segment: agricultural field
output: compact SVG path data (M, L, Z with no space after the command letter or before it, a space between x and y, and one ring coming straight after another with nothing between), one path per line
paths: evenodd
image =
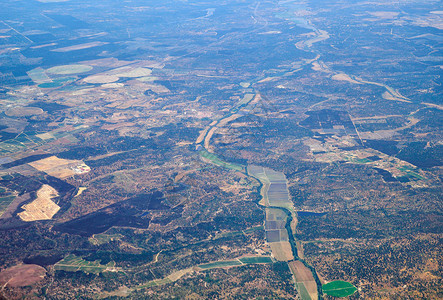
M355 286L348 282L342 281L334 281L323 285L322 288L323 292L327 295L337 297L347 297L355 293L357 290Z
M283 173L260 167L254 166L248 166L248 173L252 176L260 180L262 184L261 194L264 198L261 201L266 208L265 229L266 239L270 246L274 257L280 261L290 261L294 259L294 255L290 240L289 234L287 227L287 223L289 219L287 214L283 209L291 209L289 211L294 211L293 203L290 201L286 178ZM282 209L277 208L282 207Z
M438 0L377 1L376 5L363 0L293 1L161 1L89 1L40 0L36 1L0 1L0 270L1 298L118 299L321 299L340 297L368 299L441 299L442 213L441 196L443 156L441 88L443 15Z
M89 238L89 240L92 244L96 245L100 245L108 243L111 241L116 241L122 238L123 236L120 234L94 234L93 236Z
M245 257L238 259L244 264L264 264L273 263L273 261L271 257Z
M67 75L78 74L87 72L92 71L93 67L88 65L72 64L74 65L65 65L52 67L46 70L47 73L59 75Z
M297 288L303 300L318 299L317 284L313 276L312 270L308 269L300 260L296 261L289 262L289 266L294 275L295 279L295 283Z
M87 261L73 254L70 254L53 266L55 270L72 272L81 271L85 273L90 273L97 274L106 271L114 271L115 263L111 261L105 265L102 265L99 260L91 261Z
M200 153L202 158L207 160L214 164L225 168L234 170L238 171L242 171L243 169L243 167L239 165L225 162L219 158L214 154L211 153L204 150L200 151Z
M47 158L36 161L29 163L29 165L40 171L44 172L52 176L63 179L77 174L81 174L86 173L90 171L90 168L83 161L62 159L55 156L52 156Z
M238 260L231 260L229 261L224 261L216 262L200 265L198 267L204 270L216 268L228 267L232 267L242 265L242 264L243 263Z
M23 211L17 214L24 221L29 222L39 220L48 220L52 218L60 209L58 205L52 201L52 198L56 197L60 194L52 187L48 185L43 185L37 192L37 198L30 203L22 206Z
M11 202L17 197L13 195L8 195L10 196L6 196L0 197L0 218L4 212L8 207Z

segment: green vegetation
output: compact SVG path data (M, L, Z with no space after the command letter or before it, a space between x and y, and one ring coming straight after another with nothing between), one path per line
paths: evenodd
M124 236L120 234L96 234L89 238L90 243L94 244L95 245L100 245L108 243L108 242L121 239Z
M372 161L366 158L361 159L357 158L351 161L354 161L352 162L363 164L371 162Z
M11 195L9 196L1 197L0 200L0 216L2 215L5 210L6 210L9 205L15 198L15 196Z
M229 267L242 265L242 263L240 261L236 260L230 260L228 261L222 261L205 264L199 265L198 267L203 269L206 270L216 268Z
M42 68L38 67L39 68L36 68L27 72L28 76L36 83L42 83L50 80L50 79Z
M264 257L246 257L238 259L243 263L246 264L264 264L273 263L273 261L271 258L271 257L266 256Z
M87 261L72 254L70 254L63 259L55 264L54 269L57 270L61 270L71 272L82 271L86 273L92 273L97 274L102 272L109 268L113 268L116 264L112 261L105 265L100 264L100 260L91 261Z
M242 232L246 233L251 233L257 231L262 231L264 230L264 226L258 226L254 227L247 229Z
M353 294L357 291L356 287L350 283L345 281L334 281L323 285L322 288L323 292L328 295L336 297L345 297L349 296Z
M406 176L402 176L405 178L415 180L424 180L425 178L419 174L418 174L416 169L412 168L409 166L404 166L397 168L401 171L407 174Z
M23 134L13 139L7 140L3 142L0 143L0 150L4 150L4 152L16 152L21 151L29 147L36 146L43 144L43 141L39 138L35 136Z
M256 231L262 231L264 230L264 226L255 226L257 227L252 227L242 231L227 232L216 235L214 239L223 238L236 237L234 236L245 235L250 234Z
M240 107L246 104L247 104L254 98L254 94L245 94L243 98L237 103L237 107Z
M303 282L298 282L294 285L296 285L296 289L299 294L301 299L304 300L311 300L311 298L308 291L307 290Z
M53 81L54 82L50 82L39 84L38 87L43 88L54 88L59 87L63 85L62 83Z
M76 78L74 77L61 77L63 78L58 78L53 80L53 82L61 83L70 82L76 80Z
M225 162L223 161L214 154L207 152L209 151L203 150L199 152L200 156L207 159L211 161L213 164L230 169L238 171L243 171L243 167L239 165Z
M149 281L148 283L138 286L134 289L142 289L151 287L158 286L170 283L173 282L169 279L167 278L163 278L165 279L155 280Z

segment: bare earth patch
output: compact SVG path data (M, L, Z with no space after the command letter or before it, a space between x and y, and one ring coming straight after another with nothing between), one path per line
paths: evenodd
M143 77L151 75L152 71L151 69L144 68L138 67L140 68L135 68L131 70L117 74L116 75L116 76L123 77Z
M120 88L124 86L124 84L122 83L107 83L100 86L103 88Z
M333 75L331 78L334 80L343 81L347 81L351 83L357 84L361 84L357 81L352 79L349 75L341 73L339 74Z
M55 156L52 156L47 158L30 163L28 164L40 171L44 172L52 176L62 179L78 174L88 173L90 169L83 161L77 160L73 160L61 159Z
M51 51L56 52L67 52L76 50L80 50L90 48L105 45L109 43L105 42L100 42L96 41L96 42L85 43L77 45L73 45L73 46L59 48L51 50Z
M49 220L59 211L60 207L55 203L51 199L58 196L58 192L54 188L50 186L45 184L38 190L37 195L37 199L28 204L22 206L24 211L17 214L22 220L27 222L41 220Z
M85 77L87 78L83 79L85 82L95 84L102 84L115 82L119 80L119 78L118 76L110 75L92 75L94 76Z
M374 12L370 12L369 14L376 17L383 19L391 19L396 18L399 14L398 12L386 11L378 11Z
M39 115L43 113L44 112L41 108L33 107L15 107L6 111L5 113L7 116L22 117L35 115Z
M44 278L46 274L46 270L42 267L37 265L30 264L28 265L19 265L15 266L5 269L0 272L0 283L2 286L19 287L32 285L40 281Z
M289 261L294 259L290 243L287 241L281 241L279 242L274 242L268 243L271 248L272 254L275 259L279 261Z

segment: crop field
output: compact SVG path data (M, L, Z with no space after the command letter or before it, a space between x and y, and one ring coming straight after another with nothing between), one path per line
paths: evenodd
M248 173L252 176L260 180L263 185L261 192L263 199L260 203L268 207L266 210L266 218L265 223L266 241L270 245L273 257L279 261L290 261L294 259L294 257L289 239L289 234L285 226L288 218L285 212L281 209L270 207L269 206L282 207L294 211L293 204L289 197L286 181L284 173L261 167L260 166L248 166Z
M230 267L242 265L242 263L238 260L231 260L227 261L222 261L205 264L199 265L198 267L204 270L206 270L216 268Z
M17 152L28 149L29 148L41 145L45 142L37 136L32 134L28 132L24 134L22 134L13 139L5 140L7 141L0 142L0 153L9 152Z
M11 195L10 196L0 197L0 218L9 205L15 198L15 196Z
M87 77L82 81L89 83L95 84L99 84L112 83L118 81L120 78L118 76L112 75L92 75Z
M151 82L157 80L159 80L159 78L154 76L145 76L137 78L138 81L145 82Z
M64 65L53 67L45 71L52 74L62 75L66 75L84 73L89 71L93 69L94 68L88 65L74 64L72 65Z
M294 259L291 246L289 242L287 241L279 241L281 242L277 242L269 243L269 244L271 248L272 254L275 259L279 261L290 261Z
M296 283L296 287L300 294L302 295L302 299L318 299L317 289L317 285L313 276L312 271L308 268L300 261L294 261L289 263L289 267L294 275ZM307 291L309 297L306 296Z
M357 291L356 287L350 283L345 281L334 281L323 285L322 288L324 293L331 296L338 297L345 297L349 296L353 294Z
M301 300L312 300L310 299L316 300L312 298L311 297L307 289L306 288L305 284L301 282L296 282L295 287L296 285L296 289L300 296Z
M210 140L215 132L218 128L219 127L214 127L210 129L205 138L204 142L204 146L207 150L209 147Z
M63 86L64 85L60 82L50 81L52 82L47 82L39 84L38 87L47 89L51 88L55 88Z
M407 174L405 175L411 179L420 180L424 180L425 178L419 174L413 169L410 167L406 166L402 166L397 169L403 172Z
M247 234L247 233L251 233L257 231L263 231L264 229L264 227L262 226L255 226L257 227L253 227L245 230L243 232Z
M242 171L243 169L243 167L239 165L235 164L227 163L218 158L215 154L210 153L204 150L203 149L200 153L201 157L202 157L212 162L213 164L230 169L238 171Z
M39 67L37 68L36 68L27 72L28 76L37 84L50 81L51 80L45 72L45 70Z
M135 290L142 289L166 284L174 282L178 280L187 274L195 271L200 269L204 270L208 270L216 268L233 267L241 266L249 264L268 264L276 262L271 257L267 256L257 256L255 257L245 257L235 260L221 261L204 264L198 266L176 271L164 278L160 279L152 280L144 284L138 286L133 289Z
M52 176L63 179L74 175L88 172L90 170L88 166L85 165L83 161L73 160L61 159L55 156L52 156L47 158L29 163L33 167L38 170L46 173Z
M125 69L121 70L122 72L114 75L121 77L127 77L132 78L141 77L145 77L151 75L152 71L151 69L143 68L139 67L139 68L130 69L128 66L129 69L127 70Z
M186 269L177 271L171 274L164 279L168 279L173 282L174 282L178 280L185 275L193 271L193 268L188 268Z
M56 52L68 52L76 50L88 49L89 48L96 47L108 44L107 42L100 42L96 41L96 42L85 43L71 46L59 48L51 50L51 51Z
M23 205L22 207L24 211L17 214L22 220L27 222L31 221L42 220L49 220L59 211L60 207L55 203L51 199L59 195L58 194L57 191L52 187L46 184L37 191L37 199L28 204Z
M239 259L242 263L247 264L264 264L273 263L273 261L271 257L267 256L263 256L259 257L244 257Z
M279 242L288 242L289 238L288 233L285 227L287 220L287 215L283 210L274 208L266 208L266 217L265 224L266 232L265 230L266 235L266 239L268 243L274 243L276 248ZM287 245L283 246L286 248ZM278 252L283 252L279 250Z
M290 202L289 197L289 193L287 189L286 183L276 183L271 181L271 183L268 192L268 199L270 206L274 206L283 207L287 208L292 207L292 202Z
M336 74L331 77L333 80L342 81L346 81L350 83L358 84L362 84L361 83L353 79L348 75L343 73L338 73L340 74Z
M272 206L283 207L293 211L293 204L290 199L285 176L284 173L261 167L255 166L248 166L248 171L250 175L257 178L266 186L269 182L269 186L264 190L262 190L264 199L266 206Z
M255 95L253 94L245 94L243 98L238 102L236 106L239 107L240 107L247 104L253 99Z
M112 261L105 265L101 265L99 260L93 261L87 261L83 259L72 254L70 254L54 265L54 270L72 271L70 272L82 271L86 273L92 273L97 274L102 272L109 268L113 268L116 264Z
M124 236L120 234L94 234L89 240L92 244L96 245L100 245L108 243L108 242L121 239Z
M168 278L163 278L165 279L154 280L150 281L147 283L136 287L135 289L142 289L157 286L159 286L173 282Z

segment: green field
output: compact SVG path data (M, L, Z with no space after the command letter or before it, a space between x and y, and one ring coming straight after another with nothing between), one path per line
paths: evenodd
M150 281L145 284L138 286L135 288L133 289L137 290L151 287L164 285L172 282L170 279L166 278L163 279L155 280Z
M112 261L105 265L100 264L100 261L96 260L97 261L87 261L83 259L72 254L70 254L54 265L54 270L61 270L71 272L82 271L86 273L92 273L96 274L100 273L104 271L108 268L113 268L116 264Z
M296 289L299 294L301 299L304 300L310 300L312 299L303 282L297 282L296 285Z
M200 150L200 155L204 158L208 159L209 160L216 165L230 169L240 171L244 170L243 169L243 167L239 165L235 164L228 163L223 161L214 154L208 152L204 150L202 150L201 152Z
M262 231L264 230L264 226L258 226L254 227L247 229L242 232L246 233L251 233L257 231Z
M43 88L54 88L59 87L63 85L62 83L53 81L54 82L50 82L39 84L38 87Z
M336 297L345 297L349 296L353 294L358 290L355 286L348 282L342 281L334 281L323 285L322 288L323 292L328 295Z
M419 174L418 174L416 169L414 169L408 166L402 166L397 169L407 174L405 175L407 176L403 176L406 177L413 180L424 180L425 178Z
M252 94L245 94L243 98L237 103L236 107L239 107L249 103L254 97L256 95Z
M214 239L223 238L228 238L237 236L242 235L243 235L245 234L241 231L236 231L238 232L233 232L221 233L223 234L216 235Z
M9 205L15 198L15 196L11 195L10 196L0 197L0 216L2 215Z
M353 162L363 164L371 162L372 161L366 158L361 159L359 158L355 158L354 160L350 160Z
M242 263L247 264L266 264L273 263L273 259L272 261L271 257L265 256L263 257L244 257L239 259Z
M53 80L53 82L59 83L63 83L75 81L78 78L72 77L61 77L63 78L58 78Z
M205 264L199 265L198 267L205 270L216 268L229 267L242 265L243 264L239 261L235 260L232 260L228 261L222 261Z
M21 151L29 147L37 146L42 144L45 142L44 141L31 133L25 133L13 139L5 140L7 141L0 142L0 149L5 151L8 152L16 152Z
M39 68L36 68L27 72L28 76L36 83L39 84L45 82L50 81L50 79L42 68L38 67Z

